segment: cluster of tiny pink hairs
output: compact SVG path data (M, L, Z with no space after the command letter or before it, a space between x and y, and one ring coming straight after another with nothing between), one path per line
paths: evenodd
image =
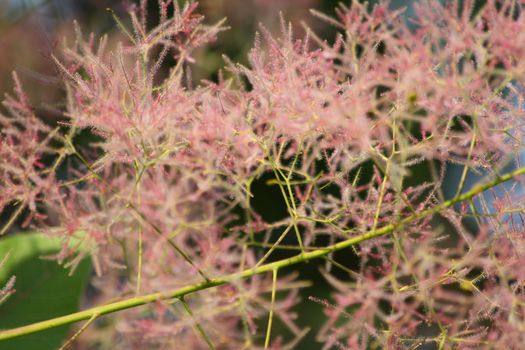
M291 349L309 331L298 326L296 310L302 283L295 274L283 273L282 268L317 258L327 261L321 272L334 292L330 299L310 298L325 307L326 324L316 334L324 349L415 349L429 344L437 349L521 349L525 343L525 234L522 169L516 160L524 141L525 31L524 1L488 0L483 4L467 0L446 2L424 1L414 4L416 13L408 27L402 11L392 11L385 2L370 9L357 3L337 8L337 19L314 13L341 31L330 45L308 30L302 40L295 39L290 26L283 23L279 39L262 29L249 56L249 67L229 62L218 83L203 82L193 87L187 74L200 49L224 29L223 24L205 25L193 2L182 7L160 0L160 23L154 27L147 23L146 0L130 9L131 26L116 18L126 42L110 47L107 38L85 40L80 32L55 60L64 78L67 95L66 124L54 128L38 120L16 77L16 95L4 101L9 113L0 117L0 210L10 208L11 215L2 233L23 216L24 222L64 241L57 259L72 268L89 255L97 275L92 282L99 292L89 303L103 304L116 299L123 300L13 331L0 332L0 340L84 319L89 321L75 336L76 349L86 349L97 340L102 348L143 349ZM252 183L271 174L268 186L276 186L289 214L286 218L268 223L253 208ZM442 192L447 166L460 165L463 170L456 196L447 201ZM486 179L469 190L464 183L469 171L486 171ZM415 168L428 170L429 180L412 187L407 182ZM279 320L293 337L289 342L272 334L272 320ZM269 262L277 249L294 249L296 257ZM89 145L79 143L77 135L88 128L95 136ZM103 329L91 322L101 315L114 312ZM347 257L358 255L359 268L350 269ZM343 271L347 278L335 279L335 270ZM467 217L475 221L475 230L465 224ZM177 64L169 66L164 61L172 56ZM510 163L518 170L504 175ZM66 180L58 178L59 171L69 174Z

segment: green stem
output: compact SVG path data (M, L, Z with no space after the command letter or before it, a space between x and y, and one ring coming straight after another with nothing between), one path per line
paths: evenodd
M525 174L525 166L512 172L498 177L492 181L474 186L470 191L423 211L417 212L399 221L364 233L332 245L284 259L221 277L211 279L201 283L169 291L155 293L131 298L63 316L0 332L0 341L14 338L85 320L161 300L181 298L192 293L251 277L258 274L275 271L282 268L325 256L332 252L340 250L380 236L390 234L407 224L436 213L453 206L457 203L470 200L484 191L516 177Z
M210 350L214 350L216 349L213 344L211 340L208 336L199 322L194 315L190 307L183 297L179 299L183 305L186 311L193 319L199 335L201 335L207 344Z
M277 278L277 269L274 269L273 271L272 286L271 301L267 329L265 342L264 349L268 349L268 348L270 341L272 325L274 309L275 305L276 284Z

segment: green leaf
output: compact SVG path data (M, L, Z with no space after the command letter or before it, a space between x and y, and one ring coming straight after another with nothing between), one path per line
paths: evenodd
M80 297L84 290L89 277L91 268L89 258L82 261L76 269L74 274L70 276L69 271L52 260L42 260L40 257L57 253L61 247L60 241L39 233L24 233L10 236L0 239L0 259L9 254L7 260L0 269L0 287L1 289L12 275L16 275L15 293L8 298L6 302L0 305L0 329L9 329L68 314L78 310ZM0 350L30 350L34 349L43 350L55 350L64 342L69 330L69 325L38 333L0 342Z

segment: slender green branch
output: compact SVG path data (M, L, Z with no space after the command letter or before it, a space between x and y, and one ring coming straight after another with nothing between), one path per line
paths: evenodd
M123 310L162 300L180 298L193 293L254 276L258 274L275 271L282 268L325 256L332 252L353 246L365 241L392 233L405 225L431 215L435 214L456 204L464 201L468 201L486 190L519 176L525 174L525 166L512 172L498 177L491 181L477 185L469 191L465 193L426 210L417 212L397 222L361 234L329 246L300 254L295 256L259 266L221 277L213 279L197 284L173 290L140 296L100 306L63 316L0 332L0 341L14 338L81 321Z
M66 343L61 346L58 350L66 350L80 335L82 333L87 329L92 322L96 319L98 315L97 314L93 314L91 318L76 332L73 336L66 341Z
M208 346L210 350L214 350L216 349L211 340L204 330L204 329L197 319L194 315L189 305L182 296L179 300L180 300L184 307L184 308L189 315L193 318L195 325L197 329L197 333L202 336Z
M4 235L19 216L25 208L26 206L26 201L24 200L20 202L19 201L17 208L14 212L10 217L7 222L0 230L0 236Z
M269 345L270 341L272 325L274 309L275 305L276 286L277 276L277 269L274 269L273 271L272 286L271 301L269 315L267 329L264 348L267 349Z

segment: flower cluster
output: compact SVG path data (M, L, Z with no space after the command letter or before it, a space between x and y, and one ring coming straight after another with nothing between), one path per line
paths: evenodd
M510 188L490 192L496 212L464 200L457 209L447 203L442 192L447 165L460 164L465 170L456 193L462 194L466 171L488 171L496 179L523 149L525 66L525 5L519 1L488 1L484 4L467 0L446 2L426 1L416 4L416 15L410 18L382 3L370 10L356 2L337 8L337 19L314 13L341 31L331 44L309 31L300 41L283 19L279 39L261 27L246 67L229 61L217 82L192 83L190 69L195 51L214 41L224 24L205 25L194 2L181 7L174 1L160 1L160 23L154 27L147 22L146 1L129 8L132 29L117 19L127 41L109 48L107 38L85 40L79 29L75 40L56 61L67 88L67 121L54 130L37 119L17 82L17 97L5 101L10 113L0 118L0 208L14 211L3 231L27 208L27 222L65 241L57 258L73 268L88 255L96 268L97 302L200 284L264 265L286 239L301 254L394 225L391 234L364 240L347 253L358 257L359 267L351 270L348 259L327 255L323 274L335 293L330 301L312 295L311 300L325 307L328 320L317 336L327 349L409 349L432 342L442 348L512 348L525 343L525 276L518 266L525 264L524 199ZM299 302L296 275L252 275L172 301L122 312L112 318L111 343L98 345L125 348L183 348L253 349L265 340L257 322L269 313L282 321L295 337L288 348L306 333L297 326L293 307ZM274 222L266 221L254 208L253 184L264 176L273 176L267 185L278 187L289 216ZM282 342L268 333L265 347L286 348ZM82 336L86 345L98 338L96 326ZM81 142L78 136L91 132L91 143ZM472 217L476 220L475 231L463 220ZM332 271L342 270L347 278L337 279ZM425 180L418 180L416 172L429 173Z

